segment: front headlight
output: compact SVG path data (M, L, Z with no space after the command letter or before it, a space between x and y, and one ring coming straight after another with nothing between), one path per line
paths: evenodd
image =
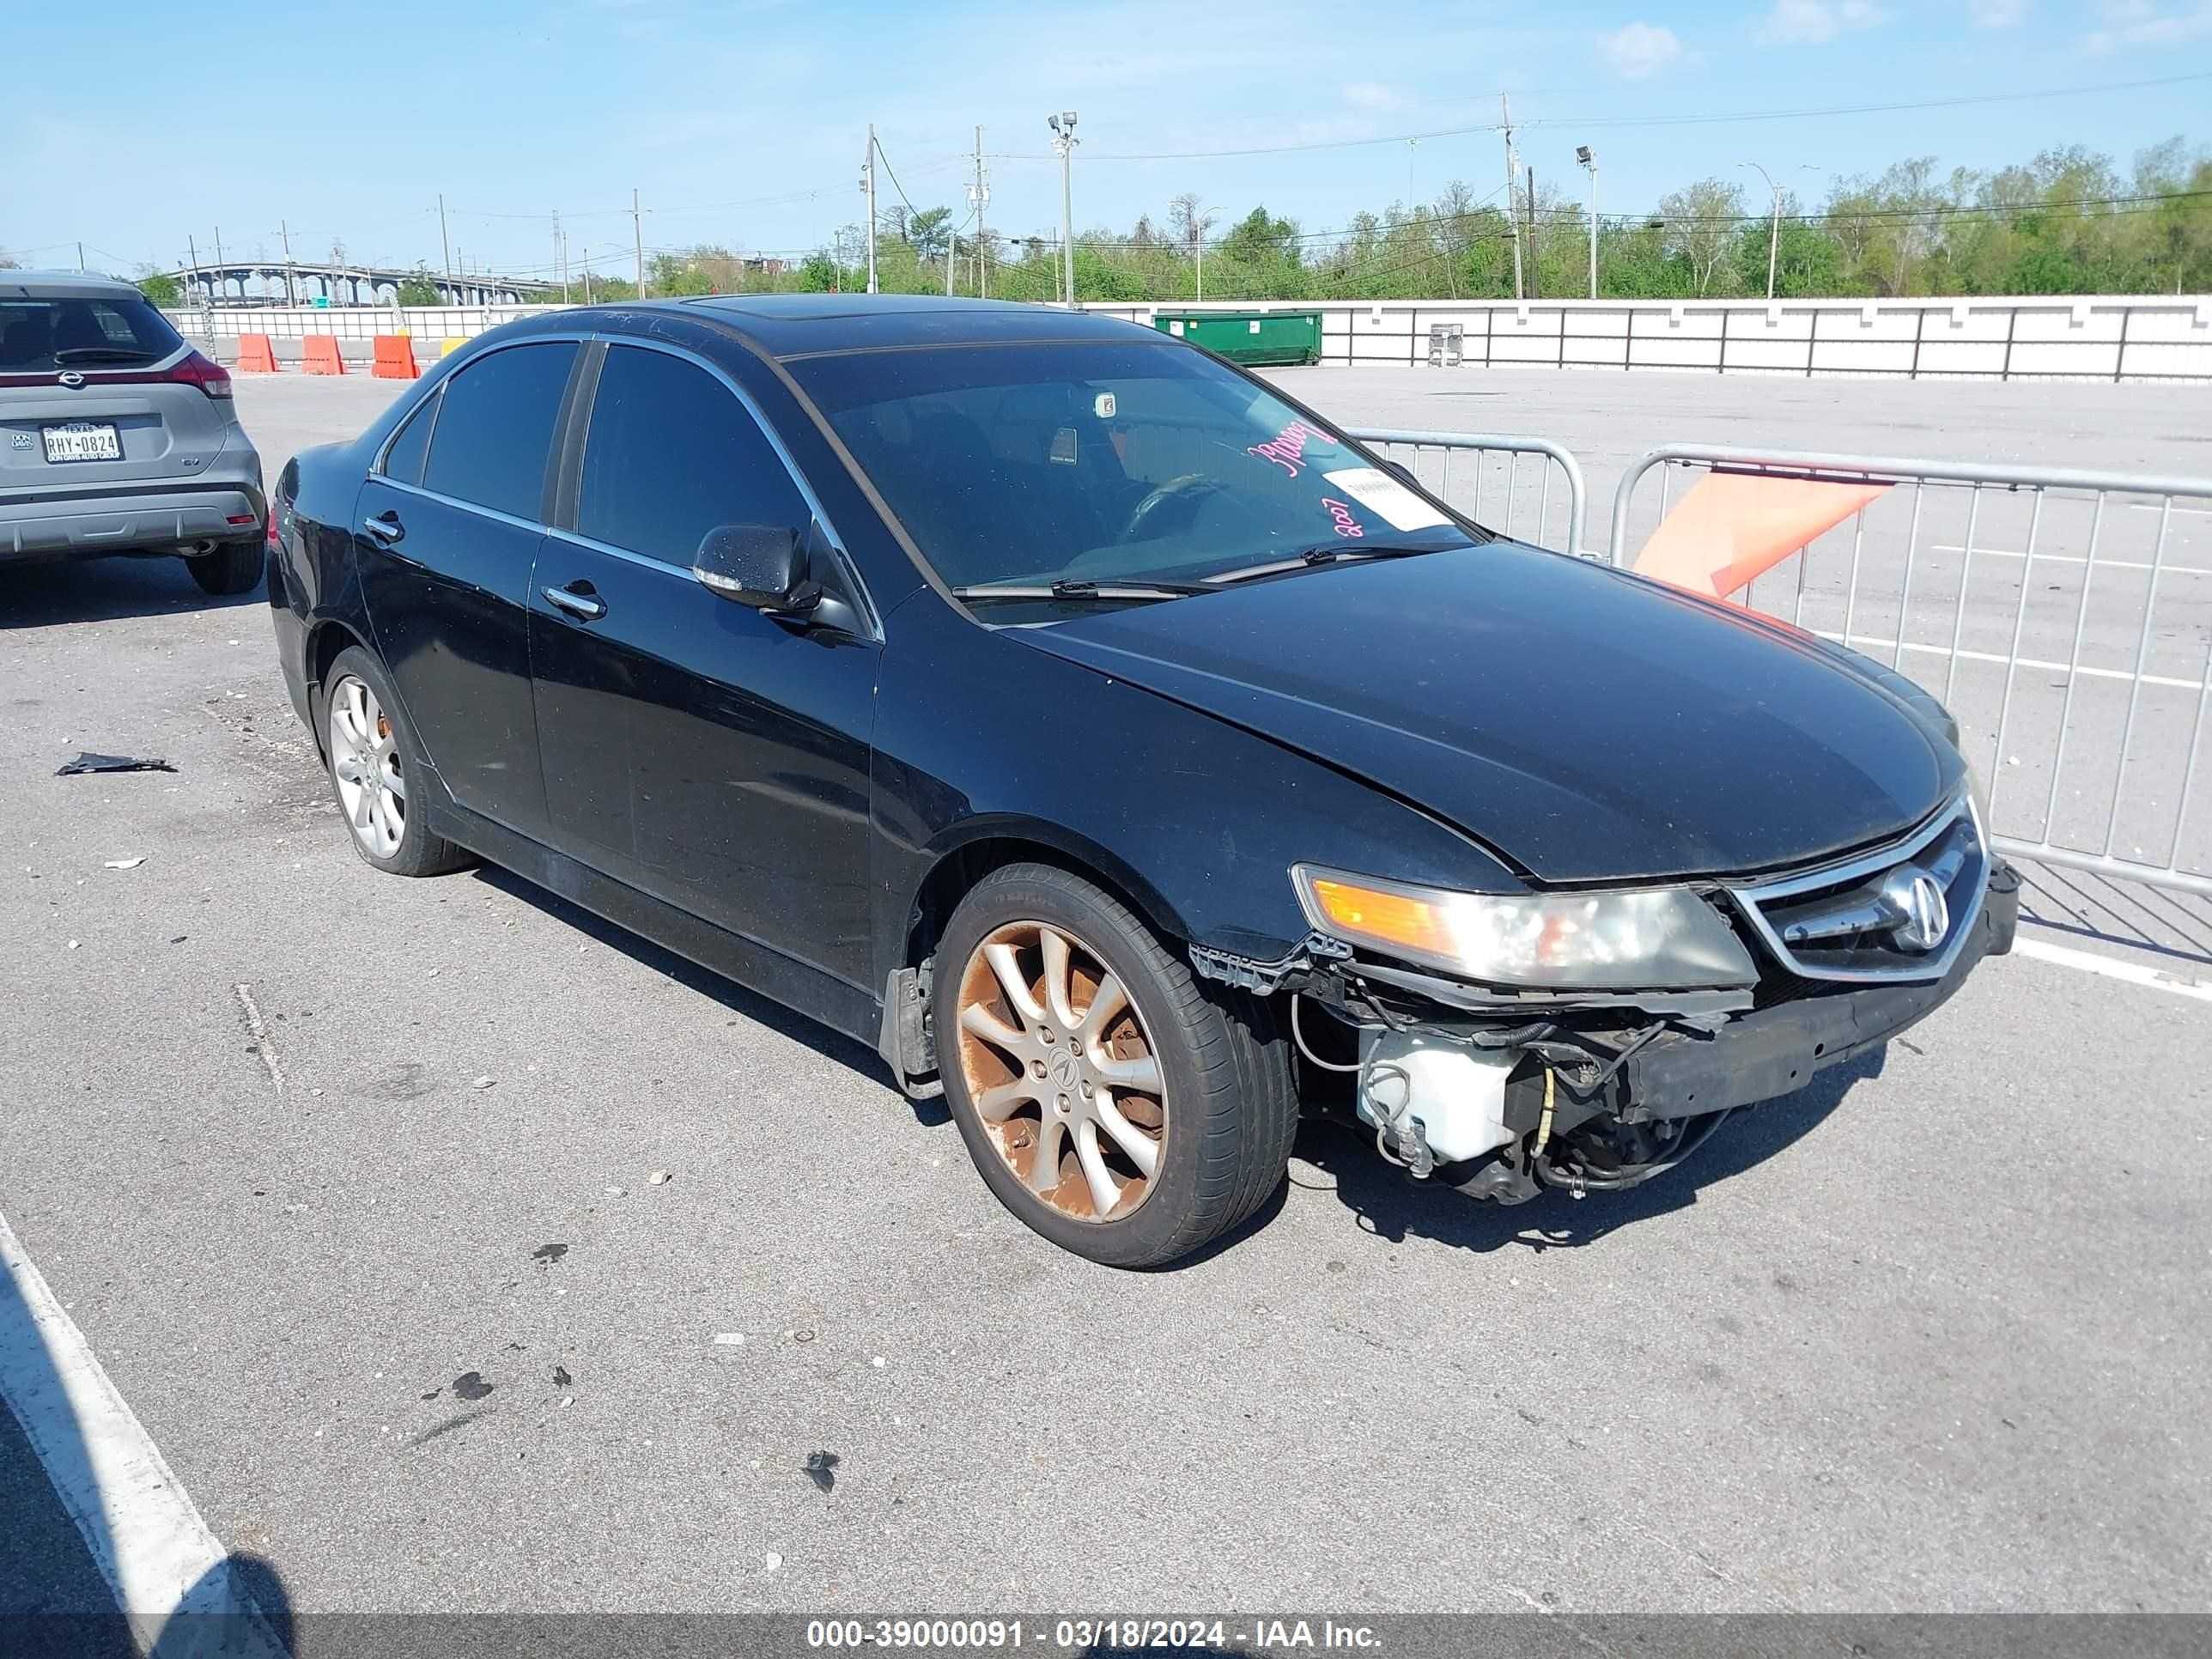
M1316 930L1346 941L1498 985L1595 989L1693 988L1748 984L1758 976L1752 958L1718 912L1697 894L1681 888L1514 896L1475 895L1405 884L1301 865L1291 872L1305 914Z

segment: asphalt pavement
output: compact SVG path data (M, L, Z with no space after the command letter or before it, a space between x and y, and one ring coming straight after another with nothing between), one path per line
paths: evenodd
M115 561L0 572L0 786L12 848L0 874L0 1209L212 1530L294 1611L1010 1609L2212 1610L2207 1115L2212 1003L2026 957L1992 963L1908 1039L1729 1125L1688 1168L1634 1194L1498 1210L1407 1184L1343 1130L1309 1128L1280 1201L1228 1245L1173 1273L1121 1275L1051 1250L998 1208L939 1109L903 1100L872 1054L491 869L412 883L378 876L356 859L276 667L265 601L210 601L175 563ZM2100 444L2148 468L2201 456L2202 389L2118 387L2074 415L2045 387L1795 386L1680 378L1327 370L1299 376L1299 392L1346 423L1516 427L1577 440L1588 464L1756 408L1832 447L1870 447L1903 413L1959 453ZM240 409L269 459L357 428L393 391L386 382L240 379ZM57 1595L85 1582L22 1445L0 1435L1 1530L31 1540ZM2203 908L2183 908L2148 963L2201 974ZM79 748L165 757L175 772L55 777ZM817 1451L837 1456L829 1491L803 1467Z

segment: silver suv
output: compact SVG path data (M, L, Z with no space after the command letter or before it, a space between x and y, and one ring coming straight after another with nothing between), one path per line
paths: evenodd
M264 568L266 505L260 459L235 416L229 374L187 343L160 312L130 284L100 276L0 270L0 562L126 553L182 555L200 587L213 594L243 594L259 586Z

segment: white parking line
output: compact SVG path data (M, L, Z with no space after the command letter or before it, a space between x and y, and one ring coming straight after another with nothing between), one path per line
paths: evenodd
M2094 562L2099 570L2149 570L2154 568L2151 562L2100 556ZM2036 561L2079 565L2089 562L2085 556L2039 551L2033 556ZM2021 559L2026 556L2023 550L1976 545L1972 550L1976 556ZM2186 575L2212 574L2212 569L2167 563L2158 567L2163 574ZM1929 544L1930 552L1965 552L1963 544Z
M216 1651L241 1659L280 1659L285 1650L233 1575L226 1553L29 1258L4 1217L0 1217L0 1397L9 1407L143 1650L159 1641L161 1655ZM163 1639L164 1621L179 1613L228 1616L170 1629Z
M2212 982L2174 975L2143 964L2021 938L2014 942L2014 954L2205 1001L2212 1001Z

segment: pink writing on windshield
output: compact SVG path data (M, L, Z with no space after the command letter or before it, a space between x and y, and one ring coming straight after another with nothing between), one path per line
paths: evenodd
M1342 537L1364 538L1364 531L1347 504L1334 498L1323 498L1322 504L1332 515L1336 533Z
M1285 427L1275 438L1267 442L1248 447L1248 452L1283 467L1291 477L1298 476L1304 464L1303 451L1309 439L1327 447L1335 442L1328 434L1298 420Z

